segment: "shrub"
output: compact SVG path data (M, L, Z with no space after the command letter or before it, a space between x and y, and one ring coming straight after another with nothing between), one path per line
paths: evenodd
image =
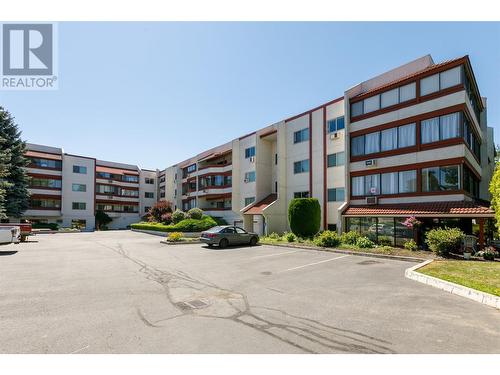
M149 217L149 221L160 222L162 221L162 216L167 213L172 213L172 203L168 201L158 201L149 209L148 213Z
M59 229L59 225L56 223L33 223L32 226L33 229L44 229L57 230Z
M416 251L418 248L416 243L413 239L407 240L409 241L404 242L404 248L411 251Z
M382 246L392 246L394 245L393 240L393 238L389 236L385 236L381 235L382 236L378 236L378 244Z
M159 223L147 223L143 222L129 225L132 229L149 230L164 232L201 232L211 228L218 225L210 216L204 215L201 220L191 219L185 219L181 221L176 224L167 225Z
M356 244L359 248L372 248L376 245L368 238L363 236L357 239Z
M164 213L161 217L161 222L166 225L170 224L172 221L172 213Z
M297 238L292 232L284 232L282 236L286 241L290 243L291 242L295 242Z
M483 257L483 259L492 261L493 260L500 255L498 253L493 247L488 247L483 250L478 252L476 255L479 256Z
M95 223L98 230L103 230L107 229L107 224L109 224L112 220L112 218L105 212L101 210L97 210L95 214Z
M341 243L349 245L356 245L357 240L360 238L360 234L358 232L354 231L348 231L350 232L346 232L342 233L341 237Z
M203 213L203 212L201 209L197 208L191 208L187 213L187 217L192 219L196 219L198 220L202 219Z
M275 240L280 241L281 239L280 235L278 233L274 232L272 232L268 237L273 240Z
M169 234L167 238L167 241L172 242L178 242L182 240L182 238L183 234L180 232L173 232Z
M172 221L175 225L176 224L180 222L185 219L186 219L186 214L182 211L178 209L172 214Z
M460 229L456 228L439 228L430 230L427 234L425 241L431 250L440 256L448 256L450 252L458 250L464 237L464 233Z
M296 198L291 200L288 209L288 218L291 230L296 236L303 237L312 237L318 233L320 228L321 214L321 208L318 200L314 198Z
M341 242L340 238L336 232L327 230L321 233L315 238L314 242L317 246L324 247L337 247Z

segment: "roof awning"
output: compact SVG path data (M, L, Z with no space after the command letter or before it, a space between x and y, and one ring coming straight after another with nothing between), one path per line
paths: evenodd
M452 201L448 202L428 202L418 203L396 204L368 205L351 205L344 211L343 216L379 216L402 217L414 216L419 217L469 217L473 218L482 217L494 218L494 211L488 206L479 202L469 201Z
M62 155L58 155L54 154L41 152L28 150L27 152L26 150L25 156L30 157L41 158L55 160L62 160Z
M277 197L277 194L271 194L267 196L267 197L251 206L251 207L244 211L243 214L255 215L256 214L262 214L264 209L268 207L271 204L276 201Z
M129 170L125 169L108 167L100 166L96 166L96 172L101 172L115 174L122 174L131 175L138 175L140 174L136 171Z

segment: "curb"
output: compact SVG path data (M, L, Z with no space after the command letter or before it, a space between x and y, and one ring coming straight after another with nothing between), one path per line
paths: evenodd
M322 248L307 246L288 245L282 244L270 244L260 242L261 245L273 246L291 248L296 248L308 250L313 250L317 251L330 252L342 254L352 255L368 257L382 258L412 262L422 262L423 258L410 257L393 255L379 254L374 253L362 252L329 248Z
M167 245L182 245L195 244L199 244L203 242L199 241L186 241L170 242L165 240L163 240L159 242Z
M431 263L434 260L428 260L405 270L405 277L412 280L437 288L448 292L452 294L467 298L488 306L498 309L500 309L500 297L464 286L417 272L417 270Z

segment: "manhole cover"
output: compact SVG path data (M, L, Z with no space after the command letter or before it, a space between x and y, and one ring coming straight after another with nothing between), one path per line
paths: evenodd
M381 263L381 262L373 260L367 260L365 261L359 262L356 264L363 265L369 265L374 264Z

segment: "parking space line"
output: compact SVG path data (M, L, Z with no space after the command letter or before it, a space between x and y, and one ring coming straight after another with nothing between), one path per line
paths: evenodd
M280 273L299 269L306 267L315 265L343 258L350 256L348 255L345 255L337 257L321 261L299 266L287 269L283 271L280 271Z
M294 251L288 251L280 253L271 254L256 256L249 259L256 259L270 257L282 255L297 253L297 252L304 251L302 250L298 250Z

